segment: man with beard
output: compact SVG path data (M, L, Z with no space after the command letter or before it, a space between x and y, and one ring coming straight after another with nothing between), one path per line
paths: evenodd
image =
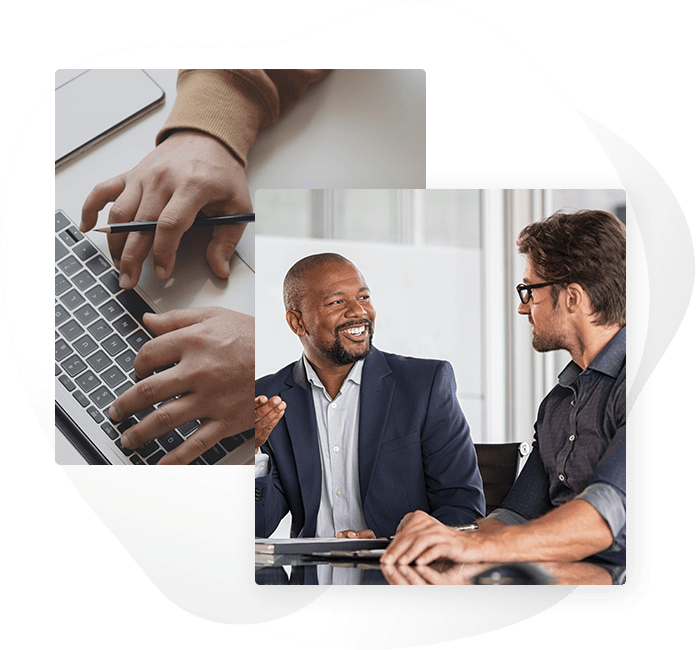
M450 525L469 524L484 512L482 484L468 426L458 402L453 371L449 363L387 354L372 347L375 317L368 286L357 268L341 255L326 253L301 259L287 273L284 283L285 318L305 349L301 360L256 382L256 446L261 449L256 462L256 536L268 538L288 511L292 513L291 536L314 537L378 537L392 535L403 515L417 508Z
M625 565L626 537L626 455L626 329L626 228L615 216L605 212L588 210L572 213L557 212L545 220L524 227L517 241L519 251L528 257L523 284L517 286L520 302L518 312L530 320L535 351L543 352L565 348L572 358L539 408L531 456L501 507L479 522L479 529L472 532L457 532L442 526L422 511L407 515L382 559L386 572L398 571L398 565L425 564L444 556L456 562L571 561L589 557L616 565Z

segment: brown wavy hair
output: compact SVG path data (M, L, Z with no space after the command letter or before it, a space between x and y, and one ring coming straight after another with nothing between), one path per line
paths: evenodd
M544 281L558 283L551 287L555 305L561 288L573 283L580 284L589 296L595 316L593 323L597 325L626 325L626 229L624 224L611 213L595 210L581 210L573 212L558 211L544 220L527 225L520 233L517 241L518 251L532 261L535 271Z

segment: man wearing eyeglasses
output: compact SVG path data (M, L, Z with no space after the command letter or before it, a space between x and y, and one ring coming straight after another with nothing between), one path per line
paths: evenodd
M531 456L501 507L479 522L477 531L459 531L441 524L422 512L409 513L402 521L394 539L382 559L384 571L398 571L398 566L412 563L427 564L443 556L458 562L569 561L590 557L624 566L626 541L625 486L626 381L625 376L626 303L625 266L626 252L625 227L615 216L605 212L588 210L572 213L557 212L543 221L526 226L517 240L519 252L528 257L523 284L516 287L521 301L517 312L530 320L534 349L541 352L566 349L573 360L561 371L558 383L540 404Z

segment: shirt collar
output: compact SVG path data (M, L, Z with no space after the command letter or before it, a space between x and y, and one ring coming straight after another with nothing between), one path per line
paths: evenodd
M616 378L625 364L626 352L626 327L624 326L607 344L593 360L589 365L588 368L601 372L610 376Z
M362 373L364 362L364 358L354 363L353 366L344 380L343 385L350 381L357 385L361 384ZM304 353L302 357L308 381L314 385L325 390L324 386L314 369L307 359Z
M625 325L605 346L591 362L588 366L586 370L592 370L597 371L612 377L616 378L625 364L626 332ZM564 386L568 386L573 383L583 371L572 359L558 376L559 383Z

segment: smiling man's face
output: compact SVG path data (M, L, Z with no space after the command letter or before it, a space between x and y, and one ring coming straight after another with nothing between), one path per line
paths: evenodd
M306 354L310 361L322 361L338 366L344 366L366 357L370 353L376 313L371 303L369 289L364 279L357 269L349 263L331 262L309 271L304 277L305 289L300 319L305 330L302 338Z

